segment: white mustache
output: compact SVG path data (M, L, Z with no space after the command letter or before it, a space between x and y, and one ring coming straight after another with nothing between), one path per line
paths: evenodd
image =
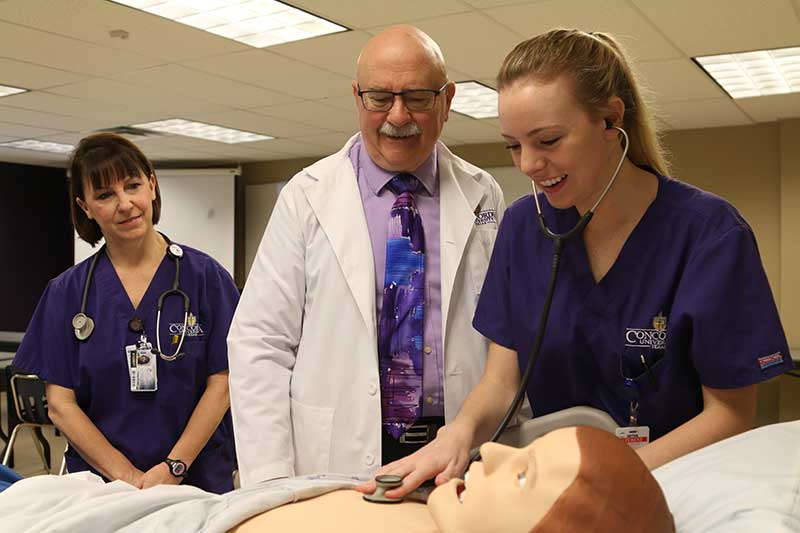
M417 124L413 122L401 127L397 127L385 121L380 128L379 133L391 137L408 137L421 134L422 133L421 129Z

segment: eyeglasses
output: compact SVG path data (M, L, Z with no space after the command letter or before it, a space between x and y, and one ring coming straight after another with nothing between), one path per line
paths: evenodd
M438 90L430 89L416 89L398 92L378 90L360 90L359 86L358 94L361 99L364 106L368 111L386 112L392 108L396 96L401 97L404 105L409 111L415 112L430 111L435 105L436 98L445 88L449 82L445 82Z

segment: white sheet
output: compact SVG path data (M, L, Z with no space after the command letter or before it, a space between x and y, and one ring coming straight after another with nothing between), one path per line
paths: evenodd
M800 532L800 421L764 426L699 450L657 469L653 473L663 489L675 520L678 533L769 533Z
M87 532L98 533L115 531L144 533L157 532L225 532L250 517L283 504L309 498L343 488L351 488L361 481L353 477L332 475L309 476L271 481L221 495L212 494L190 486L159 486L140 491L123 482L117 481L106 484L97 475L84 472L61 476L38 476L17 482L0 495L0 530L12 532Z

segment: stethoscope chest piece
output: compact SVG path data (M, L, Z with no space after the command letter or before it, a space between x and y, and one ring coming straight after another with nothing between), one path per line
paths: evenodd
M77 339L82 341L88 339L94 329L94 323L92 319L83 312L80 312L73 316L72 323L74 333Z
M376 486L376 491L372 494L365 494L363 497L364 500L375 503L384 503L388 504L401 503L402 499L385 497L385 491L400 487L402 484L402 477L395 475L380 475L375 478Z

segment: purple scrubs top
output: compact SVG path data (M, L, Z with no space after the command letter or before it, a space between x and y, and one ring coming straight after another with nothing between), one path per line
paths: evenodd
M137 309L133 307L106 253L99 258L90 287L86 313L96 322L93 334L83 343L75 338L71 324L72 317L79 311L90 258L67 270L49 283L35 311L13 364L47 381L74 390L78 404L108 440L139 469L145 472L165 459L183 431L206 386L208 376L228 369L226 338L239 293L230 275L212 257L183 245L184 256L180 261L180 288L189 296L196 323L189 327L181 350L185 355L172 362L156 357L158 390L154 392L131 392L125 353L125 345L135 344L140 335L129 330L128 321L135 316L143 320L146 336L156 349L156 309L159 296L172 287L175 271L175 261L166 254ZM217 493L231 490L235 457L231 419L228 413L190 468L184 483ZM175 352L174 336L183 326L183 298L173 295L165 299L160 323L162 348L167 355ZM93 470L71 447L66 455L68 471Z
M638 424L650 426L651 439L658 438L702 412L703 405L701 385L722 389L748 386L780 374L792 368L790 353L752 231L734 208L721 198L670 178L660 176L657 196L626 242L613 266L598 284L594 280L583 241L578 237L565 242L555 293L542 348L526 392L536 416L583 404L606 411L622 426L628 425L631 401L639 402ZM493 342L517 351L520 368L524 369L529 358L550 273L552 243L541 234L532 195L515 202L505 213L472 325ZM551 207L543 194L539 197L545 219L552 230L565 233L580 219L575 209L558 210Z

